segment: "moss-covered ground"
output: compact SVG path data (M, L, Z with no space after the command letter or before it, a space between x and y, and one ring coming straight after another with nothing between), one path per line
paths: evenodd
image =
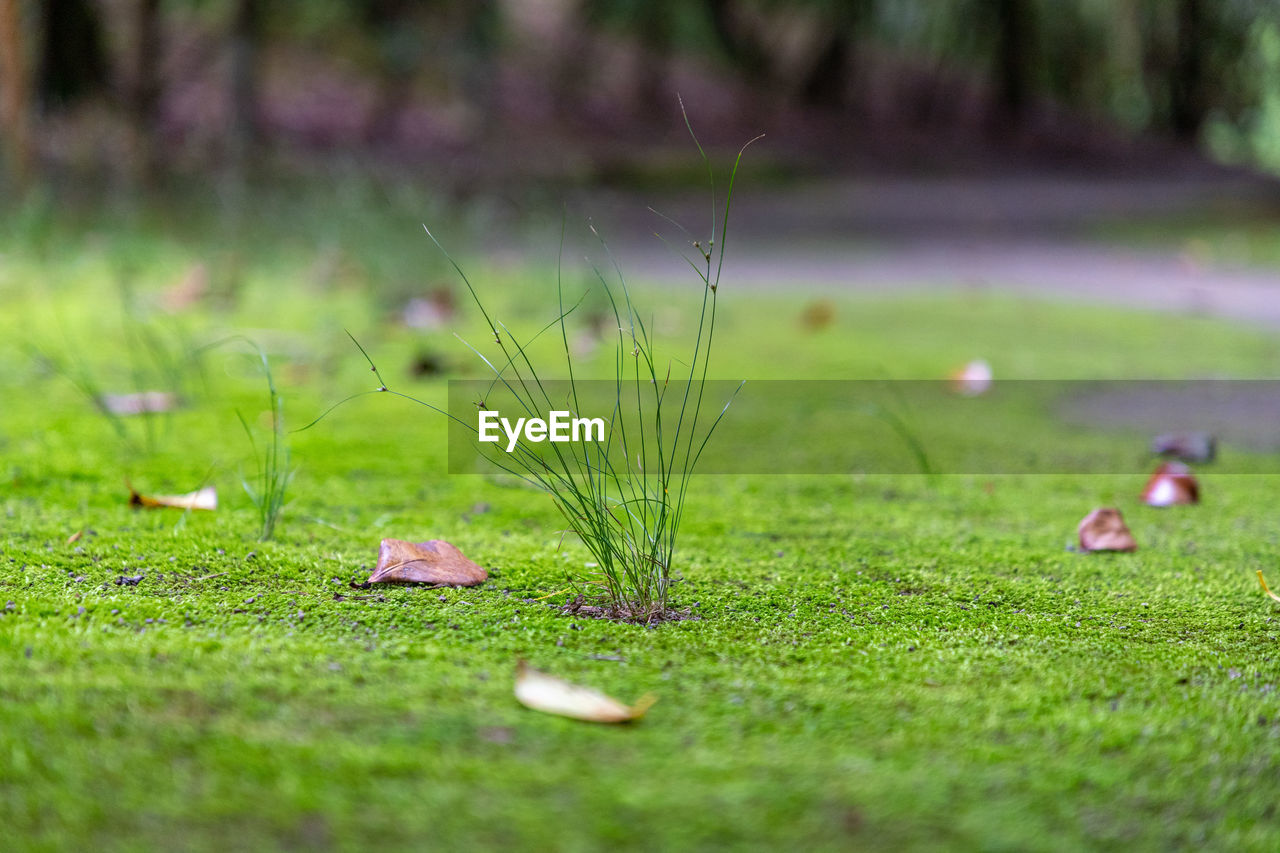
M233 252L219 230L141 214L84 220L54 207L14 212L0 260L0 817L8 849L1138 849L1276 850L1280 845L1280 609L1257 590L1256 569L1280 578L1279 478L1201 471L1203 505L1157 511L1137 502L1143 478L1129 474L1016 476L708 476L694 481L679 556L676 601L699 618L648 628L560 615L567 576L589 559L544 496L497 480L445 474L444 423L428 410L385 396L360 397L289 441L297 471L275 541L257 542L258 517L239 481L254 465L237 409L264 440L267 386L240 344L196 348L239 332L267 348L294 428L372 380L342 329L358 335L398 389L442 402L443 378L414 378L406 368L422 351L441 356L451 374L478 375L474 359L447 331L409 331L389 313L401 293L433 287L439 266L406 201L377 197L291 222L274 210L238 229L254 238ZM805 326L803 290L743 295L724 282L715 374L735 378L929 378L980 355L1003 377L1273 376L1280 364L1275 336L1202 320L971 296L833 300L827 328ZM478 589L355 589L387 537L449 539L492 571ZM637 725L601 727L526 711L511 696L519 660L628 700L653 691L660 701ZM502 311L529 325L553 315L553 270L489 265L475 252L468 266ZM1122 508L1141 546L1135 554L1069 552L1078 519L1099 504ZM104 417L72 379L92 391L177 386L185 408L149 419ZM222 505L214 514L131 510L125 480L148 492L179 492L216 484ZM687 341L694 294L636 286L663 340ZM169 313L160 294L199 261L208 265L213 297ZM476 336L478 320L464 305L455 325Z

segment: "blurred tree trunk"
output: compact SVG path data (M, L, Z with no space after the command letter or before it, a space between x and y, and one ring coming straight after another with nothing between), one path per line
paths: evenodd
M0 121L3 121L6 165L14 186L20 191L25 189L31 177L32 157L30 134L30 81L27 64L27 53L22 22L21 0L0 0Z
M847 98L848 74L854 51L853 44L856 35L840 27L833 27L826 37L825 44L809 72L801 82L800 93L805 103L817 106L836 108L844 106Z
M671 111L675 93L668 91L668 70L671 54L670 18L673 12L666 2L651 1L640 5L638 26L641 43L645 53L641 56L637 87L637 99L649 117L665 115Z
M1175 53L1170 82L1170 120L1175 134L1186 139L1195 139L1205 119L1206 105L1204 78L1205 58L1204 53L1210 40L1206 29L1209 23L1203 0L1179 0L1177 10L1177 31Z
M722 48L732 63L747 77L750 82L757 83L767 80L770 75L770 62L767 53L759 43L736 24L733 12L734 0L706 0L706 6L713 29Z
M464 99L476 116L474 135L484 137L494 132L500 111L499 94L498 54L503 26L502 11L496 0L471 0L462 33L463 52L459 64L460 88Z
M1031 66L1034 55L1034 32L1033 11L1030 7L1030 0L995 0L994 14L996 36L995 57L997 84L997 100L1000 117L1014 124L1022 119L1028 106L1033 70Z
M233 170L243 178L253 150L259 140L260 130L257 118L258 71L262 32L264 0L236 0L235 10L230 37L230 91L229 148Z
M135 11L135 38L134 83L129 100L129 113L133 136L135 177L143 183L148 183L154 178L157 165L158 110L161 91L159 68L161 49L160 18L159 14L160 0L137 0Z
M800 89L803 100L808 104L827 107L843 107L846 98L847 74L853 51L851 44L852 34L835 29L828 34L825 45L811 69L802 82Z
M561 59L552 75L552 89L556 113L568 119L578 114L596 75L595 65L601 60L592 55L596 34L621 32L631 39L636 50L634 63L628 80L632 95L625 106L648 113L670 114L677 101L668 84L668 68L672 51L671 18L675 12L674 0L574 0L565 46L559 51Z
M101 25L96 8L89 0L45 0L37 5L40 12L42 39L37 77L37 84L42 108L47 110L74 103L104 90L107 83L107 64Z
M817 57L800 84L800 93L805 102L817 106L840 108L847 106L851 81L859 41L866 25L874 14L875 0L845 0L832 5L823 22L825 32L821 39L821 48L816 51Z
M363 135L365 142L373 144L389 142L394 136L398 122L411 97L412 79L423 59L425 48L417 23L410 18L409 0L373 0L363 6L362 24L371 35L377 47L378 61L376 70L377 88L373 104L364 121Z

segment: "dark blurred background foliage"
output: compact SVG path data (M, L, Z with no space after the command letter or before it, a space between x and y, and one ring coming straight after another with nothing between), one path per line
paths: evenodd
M516 179L603 181L642 178L682 134L677 92L712 146L731 146L765 130L768 160L807 172L1008 168L1025 159L1087 169L1152 169L1151 151L1280 169L1280 2L1274 0L297 0L0 0L0 92L7 192L49 180L105 179L137 188L181 174L245 176L263 168L305 169L337 158L433 176L461 192Z

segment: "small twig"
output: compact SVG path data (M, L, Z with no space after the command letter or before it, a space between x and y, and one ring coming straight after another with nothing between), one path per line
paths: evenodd
M193 580L189 582L200 582L223 576L228 574L226 571L208 575L198 578L193 579Z
M1257 577L1264 593L1268 596L1277 601L1280 601L1280 596L1270 590L1263 577L1262 571L1257 569Z
M380 594L361 596L347 596L335 592L333 595L333 601L367 601L371 600L375 601L386 602L386 597Z

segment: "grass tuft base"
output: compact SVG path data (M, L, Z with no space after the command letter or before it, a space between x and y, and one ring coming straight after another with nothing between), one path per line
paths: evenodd
M579 595L573 600L559 607L561 614L633 624L654 625L666 622L680 621L699 618L686 609L678 609L662 606L656 603L646 607L632 604L617 604L607 599L601 599L599 604L590 603L585 596Z

